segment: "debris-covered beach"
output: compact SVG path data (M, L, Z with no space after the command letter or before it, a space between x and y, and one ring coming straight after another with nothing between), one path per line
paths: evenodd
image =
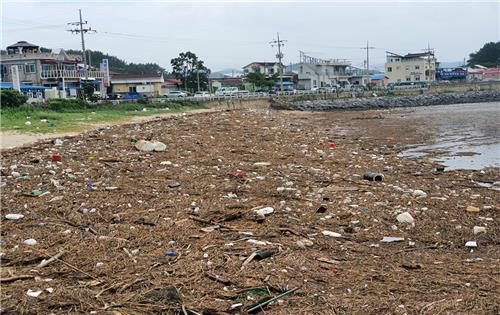
M498 167L447 170L430 156L409 159L401 155L405 150L439 140L439 123L457 127L457 115L433 114L431 109L402 109L344 112L310 113L256 109L234 110L170 117L154 121L102 128L85 133L8 150L2 152L1 223L1 311L6 314L92 313L97 314L244 314L260 303L265 314L495 314L500 312L499 291L500 257ZM485 112L481 116L493 138L498 136L498 117ZM364 179L366 171L382 174L377 182ZM427 115L412 115L421 110L428 111ZM151 145L142 140L162 142Z

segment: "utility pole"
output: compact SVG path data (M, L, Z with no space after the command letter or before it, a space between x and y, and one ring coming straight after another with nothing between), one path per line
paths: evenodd
M281 47L285 45L283 43L287 41L285 40L280 40L279 33L278 31L277 36L277 40L274 40L270 42L270 43L272 47L277 46L278 48L278 52L276 56L278 59L279 63L278 72L279 70L280 82L280 91L283 91L283 78L282 59L284 55L283 54L281 51Z
M199 93L200 89L200 84L199 73L199 69L197 69L197 90Z
M85 45L85 41L84 34L88 33L89 32L93 32L95 33L96 31L91 29L91 27L85 28L83 26L88 24L88 21L84 21L83 22L81 9L79 9L79 22L75 22L67 23L68 25L75 26L73 27L75 28L67 30L73 33L80 34L81 36L81 41L83 56L85 79L86 82L88 80L87 65L87 59Z
M428 65L427 69L428 73L428 81L432 81L435 80L435 75L433 79L431 68L430 66L431 64L431 54L434 59L434 49L430 47L430 43L428 43L428 47L426 49L422 49L427 52L427 61ZM427 78L427 74L426 72L426 76Z
M369 50L371 49L375 49L375 47L373 47L369 46L369 42L367 40L366 47L362 47L360 48L366 50L366 74L369 75Z

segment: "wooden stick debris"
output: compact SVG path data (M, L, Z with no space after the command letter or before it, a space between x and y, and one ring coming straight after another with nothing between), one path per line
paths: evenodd
M41 268L44 267L57 260L64 254L64 251L62 251L57 254L53 256L46 260L45 259L37 266Z
M241 267L240 270L243 270L248 263L250 263L257 254L257 252L254 252L243 262Z
M55 258L60 261L64 264L77 271L87 276L96 280L99 280L96 277L78 268L63 260L59 258ZM36 250L35 248L35 251L39 251L37 252L44 254L42 255L51 256L41 250Z
M207 273L206 272L206 276L210 279L214 281L219 282L226 285L230 285L232 283L231 280L228 279L215 274Z
M299 286L284 292L270 299L251 308L246 312L251 313L252 313L260 309L261 309L271 303L283 297L296 291L302 287L300 286Z
M126 248L122 248L127 255L131 258L134 263L137 263L137 261L134 257Z
M239 229L229 226L225 225L208 220L203 219L192 216L190 216L190 220L191 219L198 222L207 224L212 225L218 225L222 228L228 229L231 230L237 230Z
M34 275L20 275L18 276L14 276L6 278L0 278L0 283L4 283L16 281L18 280L31 279L35 277Z

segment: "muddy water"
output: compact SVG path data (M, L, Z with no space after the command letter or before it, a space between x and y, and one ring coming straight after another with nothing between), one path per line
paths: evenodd
M409 158L430 158L443 164L447 170L464 169L473 169L478 170L487 167L500 167L500 102L491 103L463 104L418 108L410 113L406 113L401 119L406 119L422 126L426 132L431 134L431 138L421 145L417 145L403 152L401 156Z

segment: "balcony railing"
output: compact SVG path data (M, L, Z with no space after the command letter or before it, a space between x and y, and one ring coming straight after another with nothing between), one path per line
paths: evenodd
M81 70L43 70L41 73L40 77L43 79L57 79L61 78L76 79L88 77L95 78L102 78L105 76L105 72L99 71L88 71L85 75L85 71Z

